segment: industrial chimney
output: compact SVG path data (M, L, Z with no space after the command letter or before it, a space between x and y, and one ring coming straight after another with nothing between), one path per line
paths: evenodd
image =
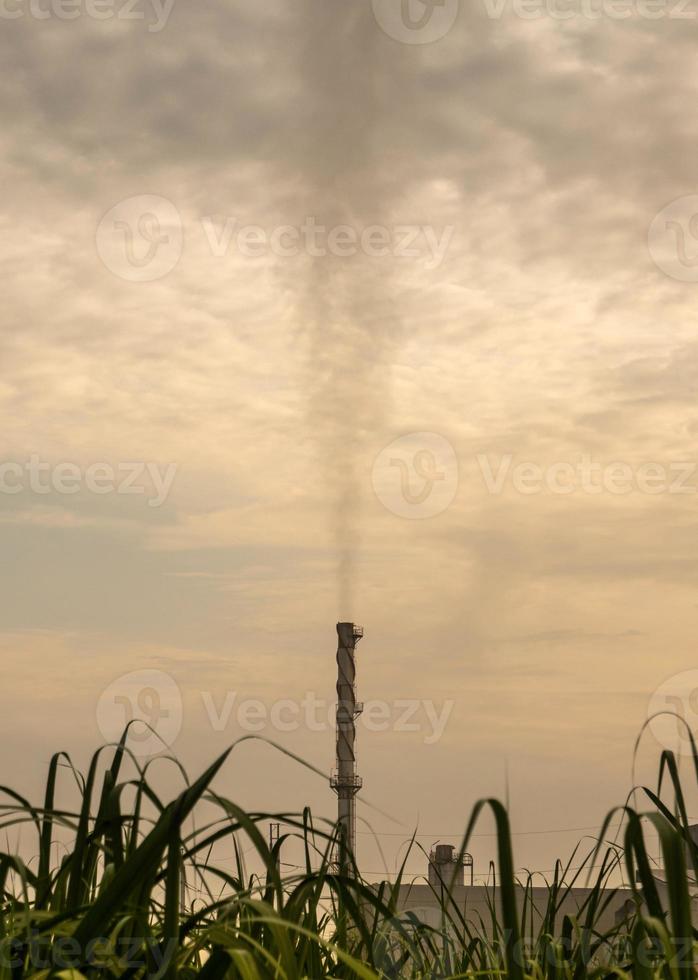
M338 830L340 836L338 862L339 870L347 874L350 870L349 855L355 856L355 797L362 784L361 778L357 775L355 765L355 720L363 709L363 704L356 702L355 681L355 648L358 641L363 635L363 629L354 623L337 623L338 644L337 657L338 673L337 688L336 737L336 768L331 777L330 784L338 796Z
M470 861L463 860L451 844L436 844L429 854L428 878L429 884L450 887L464 885L464 864L469 863L471 870L471 885L472 883L472 859L469 854L463 856Z

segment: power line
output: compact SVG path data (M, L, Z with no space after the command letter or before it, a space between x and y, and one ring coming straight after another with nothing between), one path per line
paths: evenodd
M620 865L611 865L599 863L598 864L584 865L562 869L565 873L577 871L590 870L606 867L610 870L620 867ZM541 874L550 874L554 873L556 869L551 869L533 870L522 868L516 874L536 875ZM362 869L361 875L384 875L391 872L385 871L366 871ZM426 877L425 873L405 870L404 874L410 875L414 874L422 877ZM485 876L479 874L478 878L484 878ZM293 864L292 867L298 867Z
M584 827L574 827L550 829L521 831L512 831L510 836L527 836L551 834L578 832L599 829L597 824ZM376 837L399 837L403 839L409 839L413 835L408 833L373 831L357 831L358 834ZM455 832L425 833L414 834L416 839L426 838L435 839L450 837L459 837L463 835L463 830ZM490 833L479 833L470 835L470 839L475 838L495 838L499 835L495 832Z

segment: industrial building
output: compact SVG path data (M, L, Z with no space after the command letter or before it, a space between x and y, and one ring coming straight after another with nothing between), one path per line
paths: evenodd
M466 921L479 931L487 930L492 921L492 907L496 909L498 919L501 913L499 891L496 885L474 885L472 857L468 854L460 855L451 844L438 843L431 851L425 876L414 882L400 886L400 911L413 914L426 924L438 929L441 925L442 909L445 900L457 906ZM356 855L356 796L363 783L356 770L356 719L364 707L356 698L356 645L363 636L363 629L350 622L339 622L336 627L338 636L337 665L336 765L329 781L338 798L337 822L340 835L340 846L336 865L349 874L352 867L347 860L347 852ZM634 907L633 892L628 888L608 889L608 901L596 920L597 928L610 929L625 919ZM521 909L525 898L531 911L530 926L534 930L545 915L550 893L546 886L524 888L519 886L518 904ZM557 915L577 916L592 892L592 888L570 887L561 894Z

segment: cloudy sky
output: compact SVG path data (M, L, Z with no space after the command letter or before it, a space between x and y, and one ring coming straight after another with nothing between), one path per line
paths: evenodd
M2 8L1 265L3 273L0 641L4 672L2 781L38 793L51 751L67 747L81 766L146 687L160 693L174 750L192 772L250 727L237 710L246 698L262 701L264 733L328 772L334 755L331 727L273 724L269 714L279 699L333 701L337 619L353 619L366 627L359 651L359 696L387 705L389 723L360 730L359 761L367 802L358 812L378 830L391 867L406 828L454 841L476 798L507 793L516 831L566 831L517 837L517 862L544 870L631 788L633 744L659 686L693 668L698 608L695 300L698 276L694 8L674 0L446 1L442 7L395 0L127 3L122 0L7 0ZM246 806L333 813L334 799L325 783L260 743L236 749L222 787ZM691 673L664 687L690 715L696 677ZM661 746L648 734L639 768L650 779ZM379 851L368 835L360 839L366 871L381 870ZM444 730L436 735L429 715L453 701ZM482 869L493 852L485 836L472 848ZM417 703L410 724L401 715L405 699Z

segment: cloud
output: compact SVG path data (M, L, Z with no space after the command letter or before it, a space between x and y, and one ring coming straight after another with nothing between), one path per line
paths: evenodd
M0 346L4 460L154 461L178 464L178 478L164 508L150 509L136 498L0 496L3 620L22 635L22 656L9 662L7 684L26 681L30 650L78 677L97 635L110 671L154 658L194 676L199 663L254 686L257 666L279 695L301 679L333 692L336 560L350 555L356 587L351 612L367 626L360 669L361 694L398 687L458 699L454 732L429 757L429 772L447 774L472 763L485 781L507 751L524 758L530 801L551 785L550 755L574 754L579 795L611 804L644 712L640 694L690 663L695 626L694 500L688 497L487 494L475 461L479 452L549 465L587 453L604 462L695 459L695 288L660 273L647 250L648 224L670 199L694 192L695 85L691 34L678 21L613 20L488 18L483 4L463 4L456 26L438 44L403 46L379 30L368 3L330 7L321 0L255 5L215 0L203 6L178 2L161 33L148 32L148 22L22 19L4 24L0 176L6 188L0 250L4 287ZM203 219L274 229L310 217L327 224L454 227L443 261L431 268L423 256L311 260L308 255L247 257L235 244L215 255ZM407 521L386 510L372 489L375 456L400 434L424 431L442 433L458 453L460 484L452 507L427 521ZM145 194L166 197L182 218L183 256L167 276L149 283L122 280L101 262L94 240L100 220L120 200ZM395 768L395 809L412 807L412 765L394 733L386 740ZM585 695L547 721L535 697L562 684ZM584 736L590 725L618 747L583 769ZM629 687L634 689L600 720L593 699ZM211 741L192 728L187 745L198 760L211 750ZM35 684L37 700L53 696L51 679ZM548 809L562 820L566 805L557 792ZM253 788L259 775L252 764L242 773ZM478 702L475 681L492 695ZM465 787L452 806L467 807Z

